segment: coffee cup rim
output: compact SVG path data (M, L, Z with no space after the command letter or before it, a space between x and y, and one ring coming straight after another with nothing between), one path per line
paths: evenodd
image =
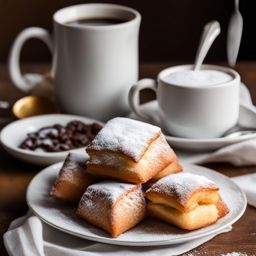
M208 64L204 64L202 65L202 69L206 69L213 70L221 71L229 74L234 78L224 83L215 84L204 87L202 86L194 86L180 85L174 84L169 82L164 79L167 75L176 71L185 70L189 70L193 69L194 65L192 64L188 64L186 65L180 65L169 67L161 71L158 75L157 80L162 82L165 84L172 85L170 86L185 88L193 90L203 90L219 88L227 86L235 82L235 81L239 82L240 80L240 75L233 69L227 67L216 65Z
M141 17L140 13L136 10L130 7L116 4L102 3L87 3L85 4L81 4L73 5L66 7L60 9L53 14L53 19L55 23L61 26L69 28L84 30L86 29L91 30L101 30L116 29L128 26L132 23L140 22L141 21ZM81 8L100 8L111 9L111 8L117 11L120 10L129 12L135 16L130 19L119 24L96 26L86 25L80 26L76 26L68 24L68 22L69 22L76 19L75 17L75 13L76 9ZM73 14L73 19L71 19L71 17L66 18L66 21L61 21L61 16L65 15L66 13L66 16L68 12L70 12L72 17Z

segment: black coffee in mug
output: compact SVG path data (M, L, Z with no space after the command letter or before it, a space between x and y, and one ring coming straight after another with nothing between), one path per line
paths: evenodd
M54 64L52 71L53 82L56 87L55 93L61 108L64 112L91 117L104 121L108 120L116 116L124 116L129 110L127 93L133 83L134 85L138 79L138 48L139 30L141 18L140 14L134 9L124 6L112 4L92 4L82 4L66 7L58 11L53 15L54 29L54 33L53 37L45 30L41 28L28 28L20 34L14 44L13 50L10 55L10 75L16 86L20 89L27 92L36 86L37 82L28 83L19 76L19 50L27 39L35 37L44 41L53 51ZM46 77L40 75L42 83Z
M68 22L67 23L68 25L83 26L104 26L115 25L120 24L127 21L127 20L122 19L118 18L108 17L92 17L90 18L83 18L76 20Z

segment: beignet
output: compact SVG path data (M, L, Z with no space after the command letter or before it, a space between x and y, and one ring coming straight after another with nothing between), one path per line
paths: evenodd
M167 142L159 127L142 122L126 118L115 118L110 120L98 134L86 150L90 157L90 159L87 164L88 172L97 176L110 177L133 183L144 183L153 177L170 164L175 159L176 155L170 147Z
M177 173L182 171L182 167L179 162L177 158L175 160L161 171L151 179L151 180L155 181L160 179L171 174Z
M176 209L183 212L188 212L192 210L199 204L215 204L219 199L219 189L215 183L203 176L184 172L180 172L182 173L173 174L165 177L159 180L152 185L146 192L146 197L154 203L167 205Z
M179 173L177 174L173 174L165 177L153 184L146 192L146 196L149 200L147 207L149 214L160 219L183 229L192 230L207 226L215 222L220 218L226 215L229 211L226 205L221 198L219 194L219 188L215 183L205 177L198 175L187 173Z
M87 159L84 154L73 153L69 153L65 160L57 178L50 192L50 195L59 199L72 202L78 202L86 189L90 184L95 183L97 179L93 176L88 173L86 169L86 163Z
M178 161L177 157L173 162L166 167L155 176L145 183L144 182L143 187L144 191L145 191L153 185L158 180L166 176L177 173L182 171L182 167Z
M152 216L183 229L188 230L193 230L201 228L212 224L216 222L220 218L226 215L228 212L227 206L220 199L218 206L218 208L216 204L205 204L199 205L191 211L187 212L182 212L174 208L166 206L161 204L156 204L149 201L147 208L151 216ZM219 208L224 209L220 210ZM220 213L221 211L222 215Z
M112 237L116 237L135 226L138 223L146 216L146 201L144 197L141 185L137 185L112 181L103 181L89 186L81 198L77 211L78 216L86 220L90 223L108 232Z

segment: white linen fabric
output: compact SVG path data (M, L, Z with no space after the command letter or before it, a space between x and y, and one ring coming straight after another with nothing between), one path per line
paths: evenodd
M115 256L138 256L142 255L153 256L170 256L179 255L188 251L206 242L216 236L216 235L230 231L233 228L229 227L224 229L215 234L184 243L175 245L160 246L154 247L150 246L144 247L138 247L122 246L106 244L90 241L66 234L51 227L44 223L30 212L28 214L13 221L8 230L4 235L4 244L10 256L91 256L100 256L104 255Z
M233 181L245 192L247 199L248 204L249 204L254 207L256 207L256 173L252 173L254 174L250 174L239 176L232 178Z

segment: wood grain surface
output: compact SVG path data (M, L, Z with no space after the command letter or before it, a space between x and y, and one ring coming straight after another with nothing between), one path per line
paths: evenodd
M26 213L27 209L27 205L25 201L25 193L28 184L35 174L41 170L41 167L27 164L19 161L10 156L0 147L0 232L1 236L0 247L0 256L6 256L7 254L2 241L2 234L7 230L8 226L12 220ZM256 217L256 209L252 207L248 206L244 216L238 222L234 224L232 231L228 233L219 235L210 241L188 253L184 254L188 256L207 255L224 255L233 252L239 252L248 255L256 255L256 227L255 223ZM256 100L256 62L238 63L237 70L240 72L242 79L247 85L252 94L254 103ZM10 83L5 65L0 65L0 100L7 100L14 101L23 95L13 87ZM235 167L224 163L222 164L212 164L207 166L224 174L231 177L248 173L252 173L256 171L256 167ZM155 77L158 72L165 67L173 65L172 63L143 63L140 67L140 77ZM24 64L23 70L43 73L49 71L49 64L42 64ZM145 101L154 98L153 93L145 91L142 100ZM0 117L0 125L4 125L5 123L10 121L10 118Z

